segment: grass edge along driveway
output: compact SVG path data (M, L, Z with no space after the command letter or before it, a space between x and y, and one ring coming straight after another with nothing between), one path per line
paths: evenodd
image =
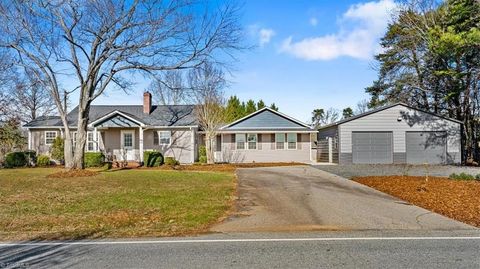
M235 187L235 175L231 172L166 171L158 170L128 170L106 171L92 177L66 178L47 178L48 175L61 170L53 168L33 168L28 169L0 169L0 240L69 239L116 237L174 236L204 232L214 223L224 217L233 204Z

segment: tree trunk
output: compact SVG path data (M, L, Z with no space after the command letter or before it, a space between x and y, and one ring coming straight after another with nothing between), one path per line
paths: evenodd
M89 114L82 109L79 106L79 118L77 126L77 133L75 149L73 159L73 165L72 169L84 169L84 154L87 137L87 131L88 119L84 116Z
M73 161L73 148L72 141L69 130L67 130L66 132L65 130L64 149L64 156L65 168L70 169L74 168L73 167L74 162Z
M207 155L207 163L209 164L213 164L214 162L214 156L213 139L214 135L213 135L208 132L206 132L206 139L205 139Z

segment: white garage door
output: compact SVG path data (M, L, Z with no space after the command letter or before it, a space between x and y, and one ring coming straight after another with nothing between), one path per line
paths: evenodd
M352 158L353 163L358 164L386 164L393 163L393 159L392 132L352 132Z
M446 163L446 132L406 132L406 145L407 163L414 164L420 164L424 163L435 164L441 164Z

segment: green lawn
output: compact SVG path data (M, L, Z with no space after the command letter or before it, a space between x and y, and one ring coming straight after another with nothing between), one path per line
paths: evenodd
M46 178L47 175L60 171L59 169L38 168L36 169L0 169L0 240L93 238L104 237L163 236L179 235L204 231L213 223L226 214L232 203L234 192L234 173L179 171L143 170L123 170L102 172L95 177L71 178Z

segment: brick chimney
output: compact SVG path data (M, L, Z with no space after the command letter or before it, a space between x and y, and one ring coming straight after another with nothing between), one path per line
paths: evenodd
M151 93L147 91L148 92L144 92L143 97L143 110L144 114L150 114L152 105L151 103L152 99L152 97Z

